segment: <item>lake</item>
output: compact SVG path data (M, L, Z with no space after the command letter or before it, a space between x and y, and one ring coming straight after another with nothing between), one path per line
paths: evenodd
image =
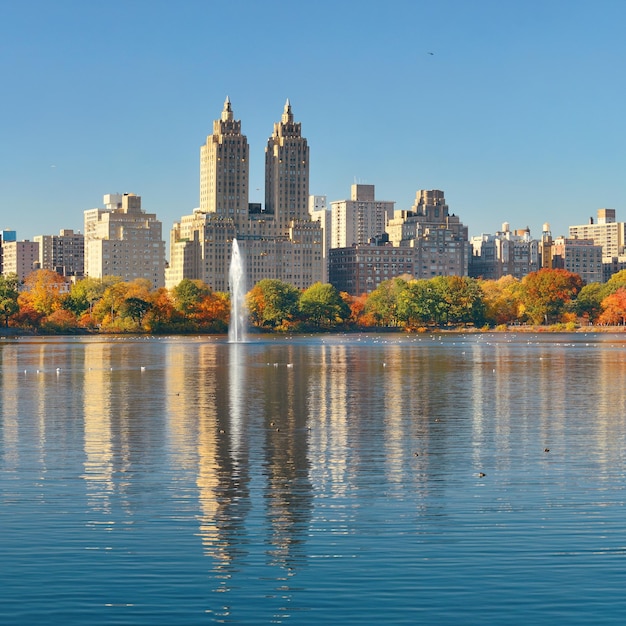
M7 624L435 624L605 624L621 622L626 614L626 477L626 334L480 334L261 336L246 344L228 344L224 337L171 337L9 338L0 340L0 622Z

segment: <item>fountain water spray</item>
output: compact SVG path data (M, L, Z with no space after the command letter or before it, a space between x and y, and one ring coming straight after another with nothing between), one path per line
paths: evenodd
M245 287L245 275L243 259L240 252L237 240L233 238L232 247L232 253L229 274L229 285L231 301L231 312L229 330L229 342L234 343L240 343L245 341L247 314L245 303L246 288Z

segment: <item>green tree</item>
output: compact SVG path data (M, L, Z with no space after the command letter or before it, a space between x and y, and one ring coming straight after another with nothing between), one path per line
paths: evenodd
M407 281L402 278L395 278L384 281L368 295L367 301L365 307L365 312L373 317L377 325L382 326L397 326L399 321L397 308L399 295L407 287Z
M18 297L19 295L19 277L15 274L9 274L5 276L0 274L0 315L4 320L5 327L8 327L10 318L19 311Z
M407 328L413 328L422 324L427 324L436 323L440 318L442 305L440 293L436 290L432 281L426 279L410 280L404 289L398 294L397 303L397 314L399 321L403 323Z
M318 327L323 328L330 328L343 323L349 318L351 313L350 308L346 301L342 298L340 293L335 287L328 283L324 284L317 282L304 291L300 296L299 303L300 312L304 321L309 322Z
M582 287L573 304L573 311L580 317L586 318L591 322L595 322L602 311L602 301L608 295L606 285L601 283L590 283Z
M435 291L439 293L441 300L441 308L443 315L441 321L446 323L461 324L483 324L485 316L485 308L484 295L478 281L472 278L456 276L439 276L430 280L433 284Z
M148 311L152 308L152 304L148 301L138 297L130 296L132 297L125 298L120 308L120 315L123 317L129 317L137 326L141 325L143 318Z
M88 312L91 313L93 307L103 295L107 288L112 285L121 282L121 278L117 277L108 276L101 278L96 278L86 277L71 285L70 292L63 300L62 304L63 308L72 312L78 317Z
M274 328L293 322L298 313L298 308L300 292L295 286L276 279L265 279L258 282L247 294L246 301L251 321L255 326Z

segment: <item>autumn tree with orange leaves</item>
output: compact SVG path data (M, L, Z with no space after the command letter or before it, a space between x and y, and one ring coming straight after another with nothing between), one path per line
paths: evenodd
M519 291L520 300L523 308L523 314L534 324L547 324L559 322L566 309L566 305L574 299L583 287L583 281L579 275L562 269L551 269L545 268L529 274L522 279Z

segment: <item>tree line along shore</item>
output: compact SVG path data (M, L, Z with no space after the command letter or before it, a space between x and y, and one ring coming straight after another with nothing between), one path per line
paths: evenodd
M391 329L418 332L456 328L490 330L536 328L540 330L576 330L582 327L601 328L626 325L626 270L617 273L606 283L584 284L579 275L562 269L543 269L519 279L509 276L494 281L455 276L439 276L429 279L395 278L385 281L369 294L354 296L339 291L330 284L317 283L303 291L286 282L270 279L260 281L245 296L251 329L265 332L299 332ZM141 278L127 283L116 277L88 278L71 283L51 270L36 270L21 284L16 275L0 276L0 320L5 334L151 333L226 333L230 316L230 294L214 291L202 281L185 279L173 289L153 289L148 281Z

